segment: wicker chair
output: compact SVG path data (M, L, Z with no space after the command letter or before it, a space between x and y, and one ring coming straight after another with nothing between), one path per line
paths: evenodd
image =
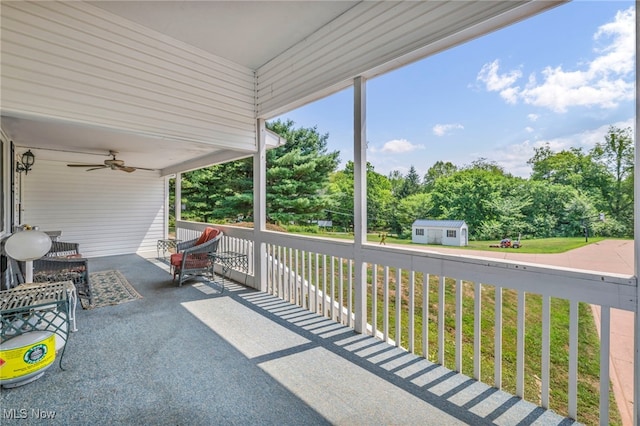
M52 242L52 246L48 253L43 257L33 262L33 281L38 283L49 282L56 282L69 280L73 282L79 297L88 300L90 305L93 303L93 295L89 275L89 267L87 258L82 258L79 252L79 245L76 243L60 242Z
M212 260L209 255L217 251L218 246L223 234L220 230L208 227L199 238L187 241L177 244L176 249L177 253L171 254L171 266L173 270L173 279L175 283L177 277L179 286L187 280L207 273L211 271L212 264Z

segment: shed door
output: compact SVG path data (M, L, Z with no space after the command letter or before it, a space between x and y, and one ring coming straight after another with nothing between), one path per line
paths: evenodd
M427 236L428 244L442 244L442 231L439 229L428 229Z

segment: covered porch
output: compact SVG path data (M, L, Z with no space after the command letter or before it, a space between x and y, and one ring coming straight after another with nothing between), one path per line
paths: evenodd
M79 330L71 335L60 372L57 361L38 382L2 392L2 406L5 411L36 421L38 415L54 419L56 424L193 424L340 424L344 425L385 424L574 424L569 419L400 349L271 295L236 284L227 285L225 290L205 279L177 288L161 262L136 255L119 255L92 259L93 271L118 269L144 298L118 305L79 311L77 318Z
M54 370L32 385L3 393L3 408L54 411L62 423L183 424L237 423L296 424L550 423L569 424L579 417L579 308L584 303L601 307L601 335L610 336L612 308L634 313L636 330L640 329L636 249L634 274L605 273L377 246L366 244L366 80L557 6L563 2L313 2L295 13L295 28L273 25L285 5L276 3L252 15L236 9L238 2L192 2L189 13L179 13L183 2L117 2L2 2L2 237L25 222L46 230L63 229L63 239L79 242L94 271L118 268L145 298L103 310L78 312L79 332L71 336L62 374ZM353 87L355 201L353 242L267 232L265 160L267 149L280 141L265 130L265 120L347 87ZM168 179L190 170L247 157L253 157L255 230L218 225L226 233L221 249L245 253L250 260L248 272L232 271L232 278L248 286L233 285L223 292L206 283L177 288L167 271L145 259L156 254L156 241L168 235ZM553 400L550 379L554 372L551 356L551 301L559 299L571 305L566 346L566 410L557 414L547 410ZM611 411L609 358L610 340L603 336L600 349L599 422L607 425ZM101 175L66 167L70 164L100 164L111 149L129 165L144 169L128 175L112 169ZM504 369L502 320L507 311L517 314L518 327L511 337L517 353L511 370ZM542 298L541 334L533 346L526 341L527 295ZM534 347L540 352L536 392L524 391L532 377L525 373L526 353ZM198 235L206 224L181 221L177 204L177 237L185 241ZM28 175L16 169L16 162L27 149L36 153L37 163ZM634 401L640 393L638 336L635 343ZM482 317L482 295L489 292L495 309L489 318ZM513 396L502 391L504 375L516 378ZM221 28L216 37L203 37L199 28ZM487 346L491 348L491 371L482 368ZM474 330L462 329L466 314L474 317ZM210 21L198 21L206 4ZM640 424L636 402L631 423ZM265 35L259 44L246 35ZM435 305L419 316L417 307ZM439 297L434 305L427 297L435 292Z

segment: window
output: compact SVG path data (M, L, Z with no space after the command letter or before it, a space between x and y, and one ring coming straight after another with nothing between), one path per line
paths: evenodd
M446 235L449 238L456 238L456 230L447 230Z
M418 228L415 231L415 235L420 236L424 236L424 229Z

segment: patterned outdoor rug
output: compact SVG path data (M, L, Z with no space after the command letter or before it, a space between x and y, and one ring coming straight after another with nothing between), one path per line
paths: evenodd
M138 299L142 297L131 285L119 271L114 270L90 273L90 278L93 294L94 303L90 306L87 300L82 300L83 309L94 309L100 307L119 304Z

